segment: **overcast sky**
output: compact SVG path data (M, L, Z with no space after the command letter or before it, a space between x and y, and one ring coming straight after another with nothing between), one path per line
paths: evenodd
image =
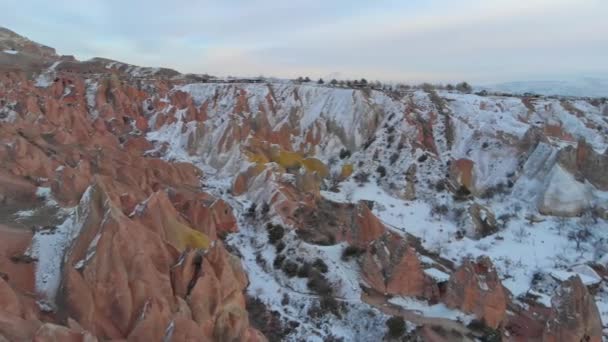
M168 0L0 0L0 24L31 39L56 48L60 54L74 54L79 60L99 56L139 65L171 67L180 71L219 75L296 77L300 75L329 78L364 78L390 81L422 81L445 82L464 80L480 83L519 80L553 79L575 75L608 75L608 0L277 0L224 0L220 1Z

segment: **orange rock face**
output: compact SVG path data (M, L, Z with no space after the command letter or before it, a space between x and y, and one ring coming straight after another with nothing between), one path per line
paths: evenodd
M253 333L249 326L244 302L243 291L248 282L239 260L228 253L220 242L211 240L207 235L189 226L190 222L182 218L163 191L152 194L143 204L138 204L130 216L125 215L118 204L107 194L108 188L99 178L97 184L85 194L89 200L81 203L78 211L86 215L83 219L84 225L68 253L64 264L63 281L59 302L66 315L73 318L86 330L103 339L116 339L127 338L133 341L161 340L178 322L186 331L181 330L173 333L213 340L241 340Z
M508 299L507 294L489 258L482 257L475 261L467 260L452 274L448 283L444 301L448 307L455 308L474 315L485 322L489 327L496 328L502 323L506 316L507 301Z

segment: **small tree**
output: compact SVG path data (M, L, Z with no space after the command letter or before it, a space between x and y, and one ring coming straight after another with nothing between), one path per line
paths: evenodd
M253 202L247 210L247 214L246 215L250 217L255 218L256 214L256 211L257 205L254 203Z
M368 83L366 79L364 78L363 77L360 81L361 84L363 85L367 85Z
M582 229L578 230L569 232L568 236L568 240L575 241L576 245L576 250L578 251L582 251L582 247L581 245L582 243L587 241L591 235L590 231L586 229Z
M349 158L351 156L351 152L349 150L342 148L339 153L339 158L342 159Z
M397 338L402 336L406 331L406 327L405 322L403 318L399 316L393 316L386 321L386 325L388 329L388 334L390 337Z
M298 77L296 81L300 83L304 82L304 78L300 76L301 77Z
M435 86L429 83L424 83L420 86L421 88L421 89L427 92L431 92L435 90Z
M317 82L317 84L321 84L319 85L324 84L324 82L322 78L320 78Z
M308 76L304 78L304 82L310 82L311 81L309 77Z
M386 168L384 166L380 165L376 170L376 171L379 175L382 178L386 176Z
M466 82L461 82L456 85L456 89L461 92L463 93L467 93L468 94L472 92L472 87Z
M455 90L454 89L454 86L451 84L447 84L446 86L446 90L451 91Z
M261 213L265 218L267 216L270 210L270 206L267 201L262 204Z
M337 86L338 82L336 79L332 79L330 82L330 84L335 86L336 84Z

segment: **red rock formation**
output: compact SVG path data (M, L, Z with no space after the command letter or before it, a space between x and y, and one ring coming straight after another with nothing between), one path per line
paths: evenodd
M485 257L481 257L475 261L466 260L451 276L447 286L444 301L448 307L459 309L466 313L473 314L485 322L485 324L492 328L497 328L502 323L506 316L506 311L508 298L505 290L489 258Z
M560 285L552 300L552 310L545 326L542 341L547 342L570 341L581 341L598 342L602 341L602 324L599 312L594 299L582 282L578 276L569 279Z
M361 267L362 279L369 286L375 290L386 294L421 297L433 300L438 299L439 291L437 286L423 271L415 249L408 245L404 239L387 231L384 235L372 242L361 260Z
M237 230L236 221L228 204L200 191L201 172L189 163L171 163L145 155L153 145L141 135L148 129L147 112L168 110L157 122L175 120L175 110L183 110L187 120L206 120L189 95L182 92L169 93L170 85L158 80L147 91L117 70L97 69L109 76L85 80L83 75L68 69L67 64L56 71L55 81L47 87L37 87L20 71L3 72L0 87L1 106L10 102L16 113L9 123L0 125L0 203L35 202L37 186L51 187L53 197L63 205L79 204L76 224L83 225L63 258L61 286L54 315L41 313L35 303L34 272L36 262L16 262L11 259L24 254L32 238L31 231L16 231L11 227L0 226L0 264L5 280L0 279L0 339L46 341L95 341L99 339L126 339L132 341L159 341L166 337L178 340L264 341L264 337L249 326L243 293L248 281L238 259L228 253L217 237ZM188 259L197 272L177 272L184 264ZM201 255L196 268L192 264L198 262L188 255ZM170 99L171 105L158 99L164 95ZM84 67L73 60L70 67ZM141 106L148 99L149 107Z
M227 252L219 242L211 242L207 236L189 227L187 221L181 218L165 193L157 192L136 208L131 217L127 217L107 192L111 191L99 177L97 185L85 195L90 199L81 204L79 211L86 215L83 219L84 224L66 257L60 306L84 328L100 338L118 339L125 338L135 341L162 340L171 325L177 321L190 331L180 331L179 334L219 340L243 340L256 333L249 328L242 293L248 282L239 260Z

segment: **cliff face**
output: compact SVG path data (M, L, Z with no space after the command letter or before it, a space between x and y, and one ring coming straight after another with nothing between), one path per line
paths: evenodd
M426 89L353 89L289 81L259 82L220 80L180 74L173 70L138 67L104 59L79 62L4 29L0 33L0 204L0 336L9 340L252 341L265 340L259 329L275 338L295 339L312 334L320 338L382 339L386 315L401 315L435 337L437 326L464 334L481 332L458 322L477 319L506 338L554 340L560 336L599 336L606 313L597 309L592 295L573 282L577 297L548 309L545 294L561 279L534 284L537 272L549 278L554 270L590 278L571 269L580 262L601 266L606 260L596 242L607 238L608 173L602 172L608 144L605 100L484 96ZM581 299L587 313L574 323L559 313L579 310ZM539 310L522 305L523 298L537 291ZM268 309L246 308L246 294ZM594 289L604 289L605 281L600 277ZM608 303L599 291L597 304ZM269 318L262 324L253 312ZM556 262L560 247L567 251Z

